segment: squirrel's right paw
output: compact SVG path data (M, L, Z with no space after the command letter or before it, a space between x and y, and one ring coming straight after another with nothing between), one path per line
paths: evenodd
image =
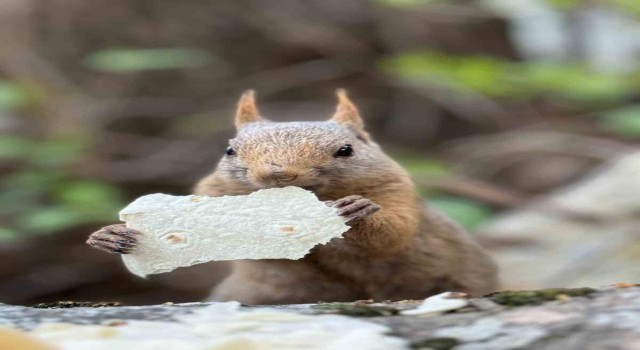
M131 253L137 247L137 241L136 236L142 234L138 231L127 228L125 224L117 224L104 227L101 229L91 234L86 242L89 245L95 248L112 253L123 254Z
M350 224L363 219L371 215L380 210L380 206L368 199L358 195L352 195L350 196L344 197L335 201L331 201L325 202L327 205L338 209L337 214L345 219L345 223Z

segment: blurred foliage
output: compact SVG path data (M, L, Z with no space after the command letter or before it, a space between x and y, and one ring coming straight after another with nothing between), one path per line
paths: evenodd
M640 105L624 105L640 89L640 74L622 75L609 74L591 71L586 65L576 63L546 62L516 62L497 58L481 56L460 56L434 52L414 52L402 54L383 60L380 67L386 72L415 83L442 87L453 90L457 93L469 93L480 94L496 100L516 100L520 102L527 102L542 98L561 101L565 105L573 106L578 109L595 108L608 108L613 105L622 106L604 113L599 121L602 128L619 135L636 137L640 136ZM472 232L495 214L489 206L477 201L434 192L422 189L430 204L438 208ZM450 174L449 168L440 162L404 155L394 156L415 178L431 179Z
M22 137L16 136L6 135L0 136L0 160L5 161L17 160L23 158L27 157L31 143L30 141Z
M588 105L620 101L635 92L640 86L640 81L636 75L617 75L595 72L580 64L573 64L542 62L515 62L497 58L478 56L455 56L434 52L421 52L419 53L406 53L384 60L381 64L384 71L414 82L443 86L461 93L468 92L478 93L494 98L529 99L540 97L562 98L571 102Z
M589 6L591 7L595 5L606 6L636 15L640 15L640 1L636 0L604 0L596 2L589 0L544 0L545 3L558 9L570 11L582 6ZM442 0L373 0L373 2L384 6L396 7L406 9L412 9L441 3L458 4L465 5L462 1Z
M428 188L420 187L419 190L424 197L428 199L428 203L439 209L445 213L468 230L473 231L477 229L480 225L492 217L494 213L490 207L480 202L473 200L460 197L443 194ZM409 172L414 179L420 180L419 183L423 183L436 180L440 178L452 175L452 170L448 165L441 161L407 153L393 154L394 159Z
M405 8L412 8L419 7L430 4L439 2L443 2L443 0L374 0L374 2L381 5L394 7Z
M116 220L118 210L124 205L123 196L117 188L98 181L77 179L73 174L73 166L80 161L85 150L83 143L75 139L37 140L19 136L0 136L0 162L14 164L17 170L2 177L0 181L0 215L3 219L4 226L0 228L0 238L14 238L37 234L51 233L86 223L97 222L107 222Z
M619 135L640 138L640 104L634 104L608 111L602 114L601 123L604 129Z
M0 81L0 110L10 110L18 108L24 106L28 100L26 92L20 87L16 84L9 82Z
M617 8L623 11L631 13L635 15L640 15L640 1L636 0L606 0L599 2L599 4ZM592 5L595 3L593 1L583 0L546 0L546 4L547 3L558 8L566 10L570 10L574 9L579 6L584 5Z
M404 152L405 153L392 153L392 158L396 161L413 176L417 178L433 178L445 176L451 173L450 167L446 164L439 160L431 159L425 157Z
M582 1L583 0L545 0L546 3L557 8L564 9L569 9L574 8L574 7L579 5Z
M610 0L609 2L614 4L627 11L632 13L637 16L640 16L640 1L636 0Z
M94 70L115 73L123 73L150 70L178 69L183 68L195 68L204 66L208 64L212 61L212 56L207 52L202 50L183 48L155 48L151 49L133 48L111 48L91 53L85 60L86 65Z
M563 10L570 11L584 5L589 6L597 5L606 6L613 8L636 15L640 15L640 1L636 0L605 0L596 2L589 0L544 0L546 4L550 5L558 9ZM455 4L461 2L449 0L372 0L376 3L385 6L396 7L406 9L418 8L439 3L451 3Z
M445 213L456 222L464 227L468 230L473 232L482 224L490 219L494 214L492 209L488 206L479 202L465 198L446 195L438 195L428 198L428 203L439 209Z
M74 174L74 168L81 161L87 150L87 144L82 137L47 139L39 139L18 135L0 135L0 164L3 175L0 179L0 239L22 238L34 234L52 233L86 223L112 221L116 219L116 214L123 204L122 195L118 189L110 185L93 180L78 180ZM9 82L0 82L0 110L13 111L28 104L27 93L17 85Z

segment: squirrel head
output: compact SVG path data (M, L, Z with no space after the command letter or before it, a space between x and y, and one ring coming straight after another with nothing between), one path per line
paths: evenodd
M364 129L364 123L356 107L349 99L344 90L337 90L339 102L335 114L329 120L321 122L273 122L261 117L256 106L253 90L245 92L239 100L235 121L237 134L230 142L218 167L229 178L254 189L291 186L297 186L311 190L318 194L330 192L340 192L340 188L353 189L358 183L367 184L368 179L379 179L389 173L382 169L391 162L371 139Z

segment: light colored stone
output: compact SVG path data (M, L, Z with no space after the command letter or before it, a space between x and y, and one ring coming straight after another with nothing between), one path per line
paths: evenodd
M288 349L397 349L410 343L412 348L438 347L447 344L457 350L502 349L573 350L596 349L637 349L640 342L640 303L640 287L603 288L587 297L573 297L565 301L552 301L525 307L465 311L429 317L391 316L364 318L343 317L335 314L336 309L327 309L325 304L307 304L281 305L268 308L261 306L243 306L239 308L237 303L194 303L167 305L129 306L97 308L81 307L58 309L46 309L0 304L0 326L29 331L38 330L34 334L57 346L59 350L123 349L144 350L181 349L271 349L275 348ZM385 306L401 310L409 306L407 300L394 303L365 304L370 307ZM389 332L405 341L386 336ZM550 316L550 321L537 319ZM564 320L559 315L568 315Z
M445 292L425 299L417 308L409 310L402 311L401 314L406 315L427 315L440 314L445 312L462 308L469 305L468 300L462 297L455 297L456 293L450 292Z
M591 323L597 325L605 325L620 329L625 329L634 330L640 333L640 323L639 310L637 309L635 310L627 310L619 311L608 313L597 314L592 318Z
M531 307L527 308L523 307L504 314L500 319L510 324L518 324L541 325L564 322L581 316L576 313L562 313L539 309Z
M127 222L127 227L143 232L138 239L138 247L134 252L123 256L124 263L131 272L139 276L167 272L177 268L215 260L258 259L300 259L318 244L324 244L346 232L349 228L337 214L335 209L318 200L312 192L295 187L287 187L261 190L246 196L207 197L203 196L172 196L164 194L154 194L140 197L120 212L120 219Z
M496 318L490 317L492 318L484 318L477 321L470 325L464 326L459 326L443 328L436 331L435 336L440 337L454 338L464 342L477 342L489 339L503 333L504 327L504 322Z
M242 310L237 302L226 303L215 303L187 315L176 316L176 321L127 321L119 326L56 324L43 324L32 332L36 337L58 347L62 350L101 350L122 349L145 350L149 349L160 350L168 349L200 350L258 349L263 350L312 349L395 350L408 348L408 341L386 335L391 330L385 326L344 316L334 315L313 316L268 308L249 310Z
M523 349L549 334L543 328L531 327L512 327L510 328L504 328L503 333L485 342L464 344L453 348L455 350L492 350L499 349L504 350L519 349Z

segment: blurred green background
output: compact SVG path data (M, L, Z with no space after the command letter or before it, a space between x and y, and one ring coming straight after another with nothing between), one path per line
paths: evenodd
M225 272L225 268L204 265L144 280L129 276L117 258L91 250L83 245L87 235L104 225L118 222L117 211L137 196L153 192L188 194L192 184L212 170L233 133L232 118L234 103L243 89L257 89L260 108L266 116L279 121L325 119L333 113L335 88L345 87L360 108L375 139L412 173L425 197L473 232L496 216L571 183L600 164L638 146L640 138L640 2L633 0L468 0L236 1L113 0L105 3L70 0L3 0L0 4L0 259L0 302L25 304L61 299L122 300L131 304L199 300Z

